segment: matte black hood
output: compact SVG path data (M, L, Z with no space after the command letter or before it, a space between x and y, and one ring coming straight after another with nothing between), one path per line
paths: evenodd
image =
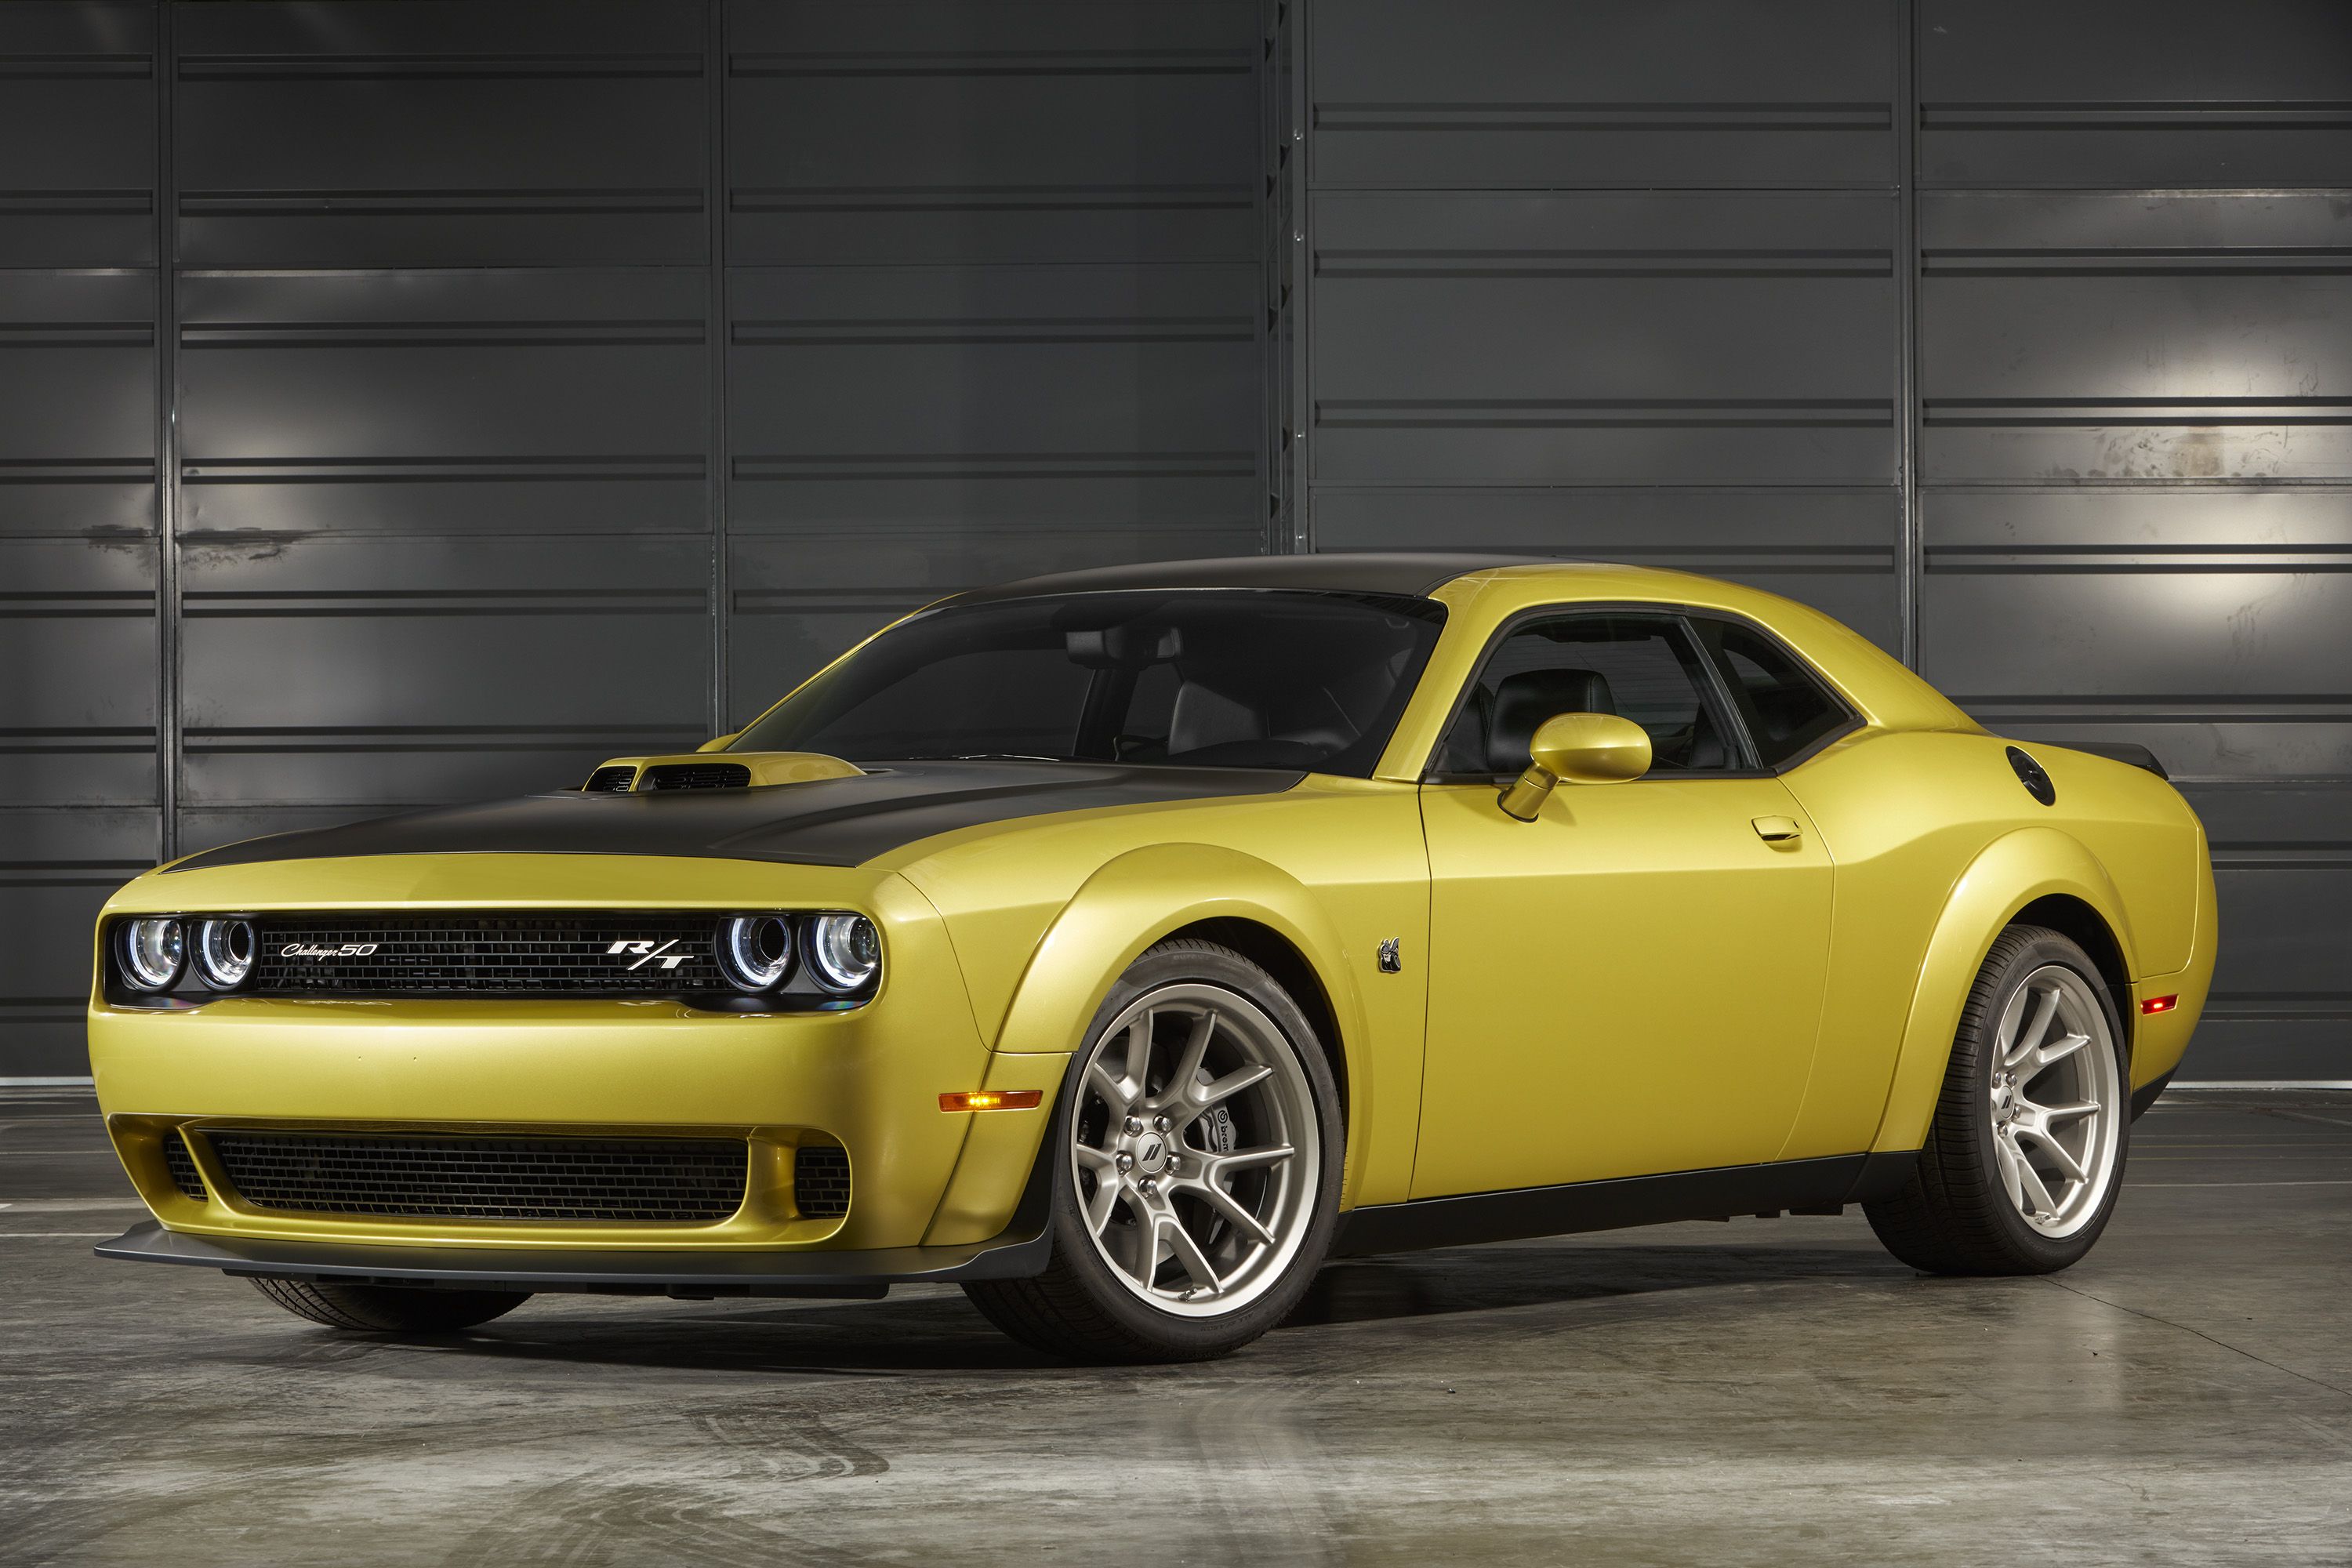
M566 792L485 804L433 809L328 828L289 833L203 851L171 867L173 871L287 860L400 854L496 853L649 855L853 867L922 838L988 823L1091 808L1281 793L1305 777L1297 771L1160 767L992 761L908 763L880 767L864 776L751 788L620 795Z

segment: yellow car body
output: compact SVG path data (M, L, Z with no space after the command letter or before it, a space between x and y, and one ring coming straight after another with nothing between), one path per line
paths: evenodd
M1666 571L1565 563L1414 567L1444 627L1370 777L1307 773L1280 786L1087 805L1084 792L821 863L573 847L351 854L290 838L194 857L138 877L104 906L88 1032L97 1093L124 1167L158 1222L100 1250L262 1274L318 1270L380 1280L469 1276L544 1288L871 1291L894 1280L1015 1275L1038 1267L1042 1143L1090 1022L1125 967L1171 934L1205 933L1256 960L1297 998L1332 1056L1346 1113L1340 1247L1365 1250L1769 1207L1834 1206L1921 1148L1969 986L1997 935L2022 915L2068 932L2100 963L2125 1027L2136 1106L2154 1097L2181 1059L2206 994L2217 943L2212 882L2202 827L2159 774L2103 755L2032 742L2055 800L2032 795L1997 739L1868 641L1813 609L1749 588ZM236 996L141 1005L108 985L106 933L129 916L284 912L770 909L856 910L877 926L886 962L871 1001L835 1012L739 1013L646 997ZM1782 770L1555 788L1527 823L1498 810L1495 781L1427 782L1433 748L1486 650L1515 618L1548 606L1677 607L1754 623L1801 656L1853 710L1845 732ZM532 1135L688 1134L749 1142L751 1176L736 1214L687 1226L300 1212L245 1202L207 1148L235 1129ZM1314 585L1321 557L1105 574L1105 582ZM853 1195L844 1215L804 1215L794 1191L795 1152L807 1143L846 1150ZM887 783L815 767L747 793L853 792ZM942 1110L942 1094L1035 1090L1026 1108ZM186 1133L205 1195L189 1196L164 1159L170 1137ZM588 803L613 820L690 807L651 795ZM1738 1173L1643 1197L1647 1177Z

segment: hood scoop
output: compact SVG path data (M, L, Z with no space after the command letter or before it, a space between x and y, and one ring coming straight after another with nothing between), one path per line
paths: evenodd
M614 759L597 767L581 788L583 793L643 793L748 788L862 775L863 770L843 760L817 753L794 752L730 752L723 756L697 753Z

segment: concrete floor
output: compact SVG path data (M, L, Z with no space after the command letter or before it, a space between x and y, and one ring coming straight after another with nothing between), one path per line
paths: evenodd
M2052 1279L1950 1282L1916 1277L1885 1256L1859 1216L1702 1225L1347 1264L1327 1271L1303 1319L1223 1364L1108 1373L1045 1364L993 1334L957 1294L930 1289L858 1305L693 1304L545 1297L472 1334L446 1341L359 1340L302 1324L215 1273L99 1263L89 1245L140 1216L79 1092L0 1089L0 1561L11 1563L807 1563L1050 1562L1185 1563L2352 1563L2352 1094L2182 1093L2142 1121L2119 1216L2087 1263Z

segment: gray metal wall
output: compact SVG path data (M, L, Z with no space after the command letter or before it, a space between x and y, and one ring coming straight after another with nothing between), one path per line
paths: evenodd
M106 890L160 855L278 827L547 785L606 755L723 729L887 614L955 585L1070 563L1275 549L1486 545L1656 562L1760 582L1848 618L2010 733L2146 740L2171 762L2215 833L2229 932L2198 1077L2352 1079L2352 12L2332 0L1315 0L1191 4L362 3L0 5L0 1076L78 1072L89 917Z
M1254 4L454 3L0 5L0 1075L80 1074L89 919L105 892L161 855L289 826L572 782L603 755L694 743L743 718L882 618L956 586L1061 566L1265 548L1261 22Z
M1293 424L1306 503L1288 511L1294 547L1489 546L1653 563L1749 581L1820 605L1906 656L1990 726L2018 736L2144 741L2168 761L2213 834L2225 929L2221 972L2191 1077L2352 1080L2352 8L2338 0L1652 0L1624 5L1519 0L1309 0L1294 110L1305 144Z

